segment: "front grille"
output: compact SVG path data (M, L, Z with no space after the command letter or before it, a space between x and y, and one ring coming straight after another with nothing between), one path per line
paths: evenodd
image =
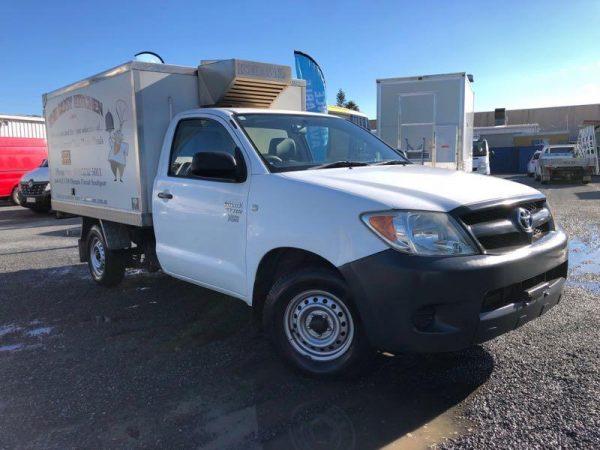
M31 187L28 183L26 184L21 184L20 189L23 196L35 196L40 195L43 193L46 186L49 182L35 182Z
M459 218L487 253L504 253L532 243L540 239L553 229L553 223L551 214L544 199L537 199L510 204L503 204L472 209L458 216ZM528 230L520 223L519 212L521 208L530 212L532 220L532 227Z
M566 278L569 263L565 262L548 271L520 282L488 292L484 298L481 312L489 312L512 303L522 302L527 300L526 290L544 282L549 282L561 278Z

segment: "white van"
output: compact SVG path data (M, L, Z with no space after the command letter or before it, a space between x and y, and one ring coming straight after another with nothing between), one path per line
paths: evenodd
M370 132L340 117L303 112L302 85L290 79L286 67L232 60L191 68L131 62L44 96L47 119L53 208L83 217L79 251L96 283L111 287L121 282L126 267L160 268L173 277L236 297L253 307L266 332L282 356L296 367L313 375L332 376L362 367L374 350L431 352L454 351L491 339L547 312L559 301L567 273L567 237L555 225L543 194L530 187L496 178L485 178L462 172L413 165ZM215 107L205 107L208 92ZM272 107L286 102L287 111Z
M478 139L473 141L473 150L472 154L473 158L473 172L482 173L480 174L490 175L490 152L488 143L486 139Z

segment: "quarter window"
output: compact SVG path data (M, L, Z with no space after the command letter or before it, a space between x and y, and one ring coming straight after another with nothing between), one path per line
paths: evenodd
M209 119L185 119L179 122L174 137L172 148L168 175L175 177L193 178L191 171L192 159L194 154L200 152L223 152L231 154L235 157L235 151L236 145L228 132L222 125L215 121Z

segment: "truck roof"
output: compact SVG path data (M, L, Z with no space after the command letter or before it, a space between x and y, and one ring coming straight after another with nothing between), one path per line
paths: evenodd
M303 115L318 116L337 117L324 113L320 113L304 111L275 109L257 108L244 108L222 107L209 107L207 108L199 108L191 110L185 112L185 114L193 112L202 112L225 113L229 115L238 114L284 114Z

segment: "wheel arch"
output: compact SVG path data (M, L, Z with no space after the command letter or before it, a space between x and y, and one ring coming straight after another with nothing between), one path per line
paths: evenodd
M341 279L344 279L343 275L335 265L322 256L310 251L304 249L293 247L279 247L270 250L262 257L258 265L254 279L251 300L255 317L258 318L262 317L264 303L271 287L277 278L282 274L308 265L324 267L339 275Z

